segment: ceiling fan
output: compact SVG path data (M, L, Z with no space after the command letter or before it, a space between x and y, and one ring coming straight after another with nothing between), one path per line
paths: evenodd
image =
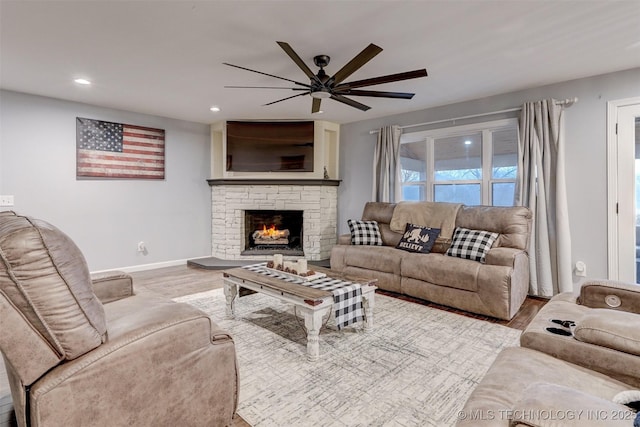
M300 96L309 95L313 98L312 105L312 113L319 112L322 99L329 98L366 112L371 107L346 97L345 95L405 99L410 99L415 95L414 93L361 90L357 88L417 78L426 77L427 73L426 69L422 69L344 83L345 80L383 50L374 44L370 44L332 76L327 75L324 69L330 62L330 57L326 55L318 55L314 57L314 63L321 69L315 75L288 43L278 41L277 43L306 75L311 80L308 84L240 66L227 63L223 64L233 67L261 74L294 83L297 87L235 86L224 86L228 88L240 88L287 89L302 92L297 94L265 104L270 105Z

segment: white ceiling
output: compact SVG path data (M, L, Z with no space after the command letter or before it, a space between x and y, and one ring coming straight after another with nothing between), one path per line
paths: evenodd
M320 119L344 123L401 113L640 66L640 1L488 1L146 1L0 1L0 88L208 124L223 119ZM225 66L224 61L302 82L308 79L275 42L287 41L315 73L312 56L327 53L332 59L326 70L330 76L371 42L385 50L346 80L357 80L423 68L428 69L429 77L364 88L374 90L416 92L412 101L357 97L353 98L372 107L367 113L328 99L322 103L323 114L311 115L311 99L307 95L266 107L261 105L296 93L286 90L223 88L227 85L290 86L284 81ZM71 81L76 77L86 77L95 83L83 88ZM218 114L208 111L213 104L222 108Z

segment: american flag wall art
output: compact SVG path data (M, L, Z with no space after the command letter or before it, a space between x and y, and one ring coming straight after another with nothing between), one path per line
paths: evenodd
M76 174L77 178L152 179L164 179L165 135L165 130L132 125L109 122L77 117L76 122L76 145L77 149Z

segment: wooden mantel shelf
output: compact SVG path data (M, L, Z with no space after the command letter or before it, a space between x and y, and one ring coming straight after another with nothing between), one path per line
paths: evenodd
M207 179L209 186L238 185L263 185L267 186L280 185L293 185L316 186L339 186L341 180L323 179L252 179Z

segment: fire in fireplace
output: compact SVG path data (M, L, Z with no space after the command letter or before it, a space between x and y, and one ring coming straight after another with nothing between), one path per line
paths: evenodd
M258 255L279 253L283 253L289 255L304 255L303 246L303 211L278 210L245 210L245 248L241 255Z
M288 245L290 232L289 229L279 230L273 225L267 229L266 225L263 225L263 229L254 231L252 235L255 245Z

